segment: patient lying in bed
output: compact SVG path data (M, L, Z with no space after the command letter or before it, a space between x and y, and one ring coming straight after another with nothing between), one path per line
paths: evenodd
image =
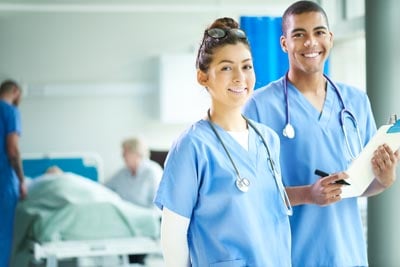
M78 175L60 170L59 168L53 167L40 177L36 178L30 185L27 199L19 203L16 212L16 226L15 224L12 266L22 267L27 266L31 256L29 251L33 242L43 243L47 242L69 240L85 240L119 238L138 236L144 236L152 238L159 238L159 224L158 217L151 210L140 207L123 200L115 193L102 185Z

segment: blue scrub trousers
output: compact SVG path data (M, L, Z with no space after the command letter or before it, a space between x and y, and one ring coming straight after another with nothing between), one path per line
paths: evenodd
M18 187L14 185L4 186L0 184L0 267L8 267L12 251L13 231L14 220L16 207L19 198L19 194Z

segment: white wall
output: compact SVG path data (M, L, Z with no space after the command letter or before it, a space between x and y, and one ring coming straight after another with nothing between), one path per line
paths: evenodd
M179 53L193 53L197 48L205 27L216 18L222 16L229 16L239 19L239 15L280 15L290 1L275 1L250 0L244 5L237 1L224 2L215 0L202 1L202 3L173 0L169 5L137 1L133 4L113 4L108 6L92 4L86 5L62 4L62 0L56 3L36 5L29 1L24 5L0 4L0 34L1 38L0 61L0 79L12 77L22 83L27 90L21 105L23 125L23 135L21 139L21 148L23 153L79 152L97 152L103 158L106 179L123 164L120 148L120 144L123 139L133 135L141 135L145 137L151 149L167 150L175 138L189 125L185 122L172 124L163 122L159 119L158 72L159 55ZM124 84L135 88L131 91L114 91L113 84ZM98 86L104 89L108 84L112 85L100 94L88 89ZM194 90L191 88L181 88L181 90ZM68 95L70 88L75 92ZM183 99L176 99L177 105ZM195 60L193 57L193 72Z
M351 38L342 39L334 41L334 47L331 54L331 59L330 61L331 65L332 79L343 82L348 84L353 85L362 90L366 92L366 58L365 35L356 35Z
M105 96L29 97L24 99L21 108L23 124L23 135L21 141L21 148L24 153L31 152L47 153L56 152L92 152L99 153L103 159L106 178L123 165L121 155L120 144L122 140L133 135L142 135L149 144L151 149L167 150L171 142L186 125L162 125L151 115L151 108L154 104L154 94L140 94L138 95Z
M280 15L288 3L293 2L287 0L271 5L265 0L254 0L245 5L218 4L222 1L207 1L215 4L177 5L154 5L154 11L151 10L152 5L142 1L133 1L139 4L124 6L118 5L107 8L97 5L80 6L68 5L38 5L24 9L15 7L12 11L3 11L0 2L0 31L2 42L0 53L0 75L5 76L11 75L31 85L36 84L80 82L153 82L156 77L154 72L159 54L190 52L197 50L205 27L218 17L229 16L238 19L240 15ZM181 8L175 12L171 8Z

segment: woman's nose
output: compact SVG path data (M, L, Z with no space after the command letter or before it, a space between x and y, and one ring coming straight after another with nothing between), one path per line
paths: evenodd
M233 78L234 82L242 82L244 79L244 75L243 71L239 70L235 72L234 79Z

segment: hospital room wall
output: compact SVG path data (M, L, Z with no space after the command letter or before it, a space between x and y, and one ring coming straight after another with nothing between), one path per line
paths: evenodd
M0 52L0 78L12 77L22 82L26 90L21 107L23 126L23 135L21 139L22 153L49 153L96 152L103 158L106 179L123 165L120 147L121 140L133 135L142 135L153 150L167 150L175 139L190 122L168 123L159 119L158 108L159 102L157 60L160 55L166 53L191 53L196 50L204 27L215 18L224 15L239 18L239 12L221 8L208 12L180 13L162 12L158 13L98 12L0 12L0 34L5 41ZM363 63L364 37L360 36L351 40L337 40L331 59L331 74L335 79L347 82L365 89L365 77ZM279 5L261 15L279 15L289 3L280 1ZM130 85L123 90L114 90L112 85ZM92 92L93 85L104 89L101 94ZM343 60L348 57L351 50L353 60ZM67 91L76 88L80 90ZM177 105L181 99L176 99Z
M232 5L197 5L198 9L189 7L175 12L165 5L155 5L159 9L141 11L140 6L114 6L114 10L96 10L96 6L88 9L64 11L56 5L51 5L50 11L39 5L34 8L29 4L26 10L5 10L0 7L0 34L2 41L0 52L0 79L11 77L18 80L24 87L25 95L20 107L22 116L23 130L21 141L21 153L53 153L94 152L99 154L104 162L104 178L108 178L119 168L123 166L120 143L125 138L135 135L143 135L152 150L168 150L172 142L189 123L188 122L170 123L161 120L159 115L158 68L158 60L161 55L194 53L198 46L205 27L218 16L231 16L238 19L243 12ZM282 1L270 8L260 0L248 2L266 6L262 15L279 15L291 1ZM256 9L250 5L245 14L253 15ZM194 67L195 58L189 67ZM191 90L191 88L181 88L181 90ZM183 99L175 99L177 104ZM95 88L101 89L99 94Z
M102 157L104 168L104 175L106 179L119 168L123 166L121 150L121 140L137 135L141 135L153 150L167 150L175 137L183 129L184 125L176 125L162 124L151 116L151 107L154 106L153 95L94 96L74 96L28 97L24 99L21 108L23 124L23 135L21 140L22 153L42 153L46 154L63 153L96 153Z

